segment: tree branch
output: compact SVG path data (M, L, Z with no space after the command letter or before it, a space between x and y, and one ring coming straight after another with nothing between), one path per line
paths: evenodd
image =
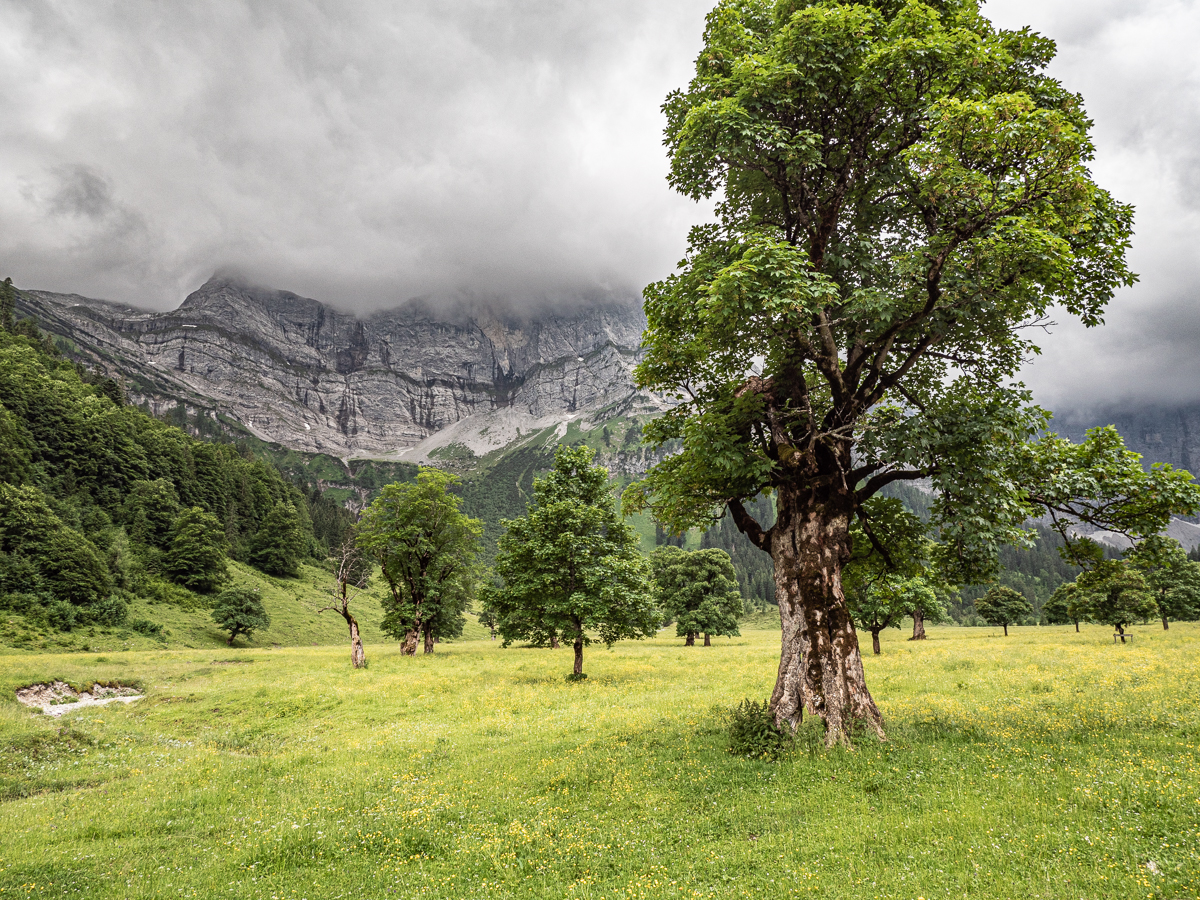
M727 501L727 506L738 529L757 547L766 552L771 553L772 535L773 529L764 531L761 526L747 511L739 499L731 499Z
M917 470L892 470L875 475L870 479L864 487L856 492L856 497L860 503L872 496L889 483L901 480L917 480L928 476L929 472Z

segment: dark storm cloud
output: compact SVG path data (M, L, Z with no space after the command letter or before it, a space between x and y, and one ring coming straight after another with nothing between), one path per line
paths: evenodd
M671 269L697 210L666 188L659 106L667 90L687 80L708 4L497 2L252 3L80 3L10 2L0 7L0 117L7 135L0 147L0 266L23 284L172 306L218 267L231 266L265 282L363 309L425 293L566 294L596 288L631 290Z
M560 2L507 0L321 2L40 2L7 0L0 11L0 272L21 284L171 307L218 268L231 267L253 279L363 310L425 293L565 299L608 289L633 291L670 271L682 250L687 227L704 213L666 188L659 105L668 89L686 83L710 0ZM1052 406L1126 397L1200 398L1200 263L1200 29L1200 4L1125 0L993 0L984 10L1004 27L1032 26L1060 43L1052 72L1083 96L1096 123L1096 180L1139 209L1132 262L1142 281L1113 301L1106 328L1087 331L1062 319L1027 378L1041 400Z

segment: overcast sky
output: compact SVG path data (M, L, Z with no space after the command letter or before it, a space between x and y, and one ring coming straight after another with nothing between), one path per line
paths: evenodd
M0 9L0 271L21 285L172 308L217 268L234 267L261 282L361 310L433 292L563 298L597 288L632 292L670 271L683 250L687 227L705 214L665 185L659 106L667 90L687 82L710 0L555 2L548 0L363 0L359 2L180 2L3 0ZM1143 280L1113 303L1105 330L1085 332L1062 321L1027 376L1041 401L1058 406L1121 398L1200 399L1200 307L1200 252L1200 4L1125 0L995 0L984 8L1001 26L1029 25L1060 42L1053 73L1084 97L1096 124L1098 181L1138 209L1133 263Z

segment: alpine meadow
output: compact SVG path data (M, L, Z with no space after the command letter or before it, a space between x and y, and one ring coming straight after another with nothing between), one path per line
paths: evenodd
M1153 88L1116 55L1116 36L1152 31L1142 11L1095 6L1086 18L982 0L721 0L706 14L688 4L294 6L236 0L215 16L183 7L0 12L7 117L0 165L0 389L0 898L513 898L628 900L707 898L1200 900L1200 484L1200 399L1177 343L1195 330L1190 284L1163 248L1187 246L1189 182L1170 168L1192 115L1165 48L1153 76L1181 95L1168 142ZM1178 207L1144 204L1145 174L1127 163L1151 141ZM1013 17L1059 15L1063 46ZM1191 13L1173 7L1151 22L1162 45ZM1104 53L1108 81L1082 78L1096 122L1073 81ZM1164 380L1145 353L1175 366Z

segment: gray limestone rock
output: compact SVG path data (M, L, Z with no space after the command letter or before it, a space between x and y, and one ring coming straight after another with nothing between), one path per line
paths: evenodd
M499 313L479 305L436 311L418 301L360 318L292 293L251 287L229 279L215 278L187 297L176 311L156 313L74 295L22 290L18 309L36 319L42 329L71 341L77 352L110 374L124 376L133 399L161 410L180 402L223 412L262 438L299 450L328 453L342 458L399 456L453 425L462 436L477 418L483 431L502 435L506 421L526 430L558 421L661 410L661 399L638 393L631 380L645 320L634 298L580 305L571 312L533 314Z

